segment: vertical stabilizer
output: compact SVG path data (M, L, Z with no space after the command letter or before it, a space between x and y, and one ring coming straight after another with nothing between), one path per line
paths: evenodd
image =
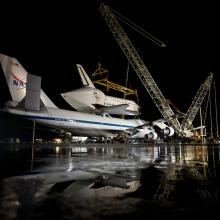
M80 77L84 87L90 87L95 88L95 87L88 75L85 71L83 67L81 66L83 65L77 64L77 68L80 75Z
M28 73L22 66L18 61L18 60L12 57L10 57L6 55L0 54L0 61L8 86L11 96L13 101L18 103L22 101L25 98L26 94L26 89L27 77ZM41 89L40 92L40 97L43 103L46 107L57 108L57 107Z
M19 102L25 97L26 93L26 86L27 72L16 59L2 54L0 54L0 60L5 77L8 85L11 96L13 101L18 102Z

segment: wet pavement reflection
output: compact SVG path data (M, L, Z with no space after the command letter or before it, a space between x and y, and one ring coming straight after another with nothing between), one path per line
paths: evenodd
M173 144L165 145L113 145L109 144L73 145L23 145L0 145L0 173L1 177L0 219L102 219L110 219L114 218L127 219L198 219L209 218L218 214L220 186L219 182L220 154L220 145L177 145Z

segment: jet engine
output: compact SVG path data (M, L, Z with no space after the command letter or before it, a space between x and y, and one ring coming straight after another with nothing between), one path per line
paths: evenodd
M157 120L153 122L152 122L154 129L164 136L173 136L175 132L173 127L169 126L165 120L164 119L161 119Z
M145 138L149 140L156 140L158 136L153 127L146 125L142 125L137 127L131 132L131 134L130 138Z

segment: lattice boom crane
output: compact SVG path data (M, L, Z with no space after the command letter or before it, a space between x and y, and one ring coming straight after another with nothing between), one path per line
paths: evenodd
M175 131L179 134L183 133L182 132L180 124L177 118L174 117L174 113L152 77L136 50L129 39L127 35L117 20L115 16L111 10L110 7L102 3L100 7L100 11L104 19L109 27L117 42L126 56L128 60L134 69L146 89L164 118L170 125L174 127Z
M181 123L181 127L182 131L187 131L190 127L191 126L194 119L205 97L207 93L211 88L211 86L213 78L213 73L210 73L210 74L206 79L202 85L201 83L201 85L189 108L186 114Z

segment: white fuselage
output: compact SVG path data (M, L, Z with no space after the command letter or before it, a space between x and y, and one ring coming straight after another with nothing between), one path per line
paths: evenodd
M9 107L9 106L4 109L5 111L39 123L55 128L69 132L73 135L84 136L97 136L110 137L114 137L118 135L120 131L123 131L127 129L131 129L137 126L141 125L145 123L145 121L138 119L122 119L103 116L72 111L55 108L47 108L46 112L38 111L25 111L24 109L20 109L16 107Z

